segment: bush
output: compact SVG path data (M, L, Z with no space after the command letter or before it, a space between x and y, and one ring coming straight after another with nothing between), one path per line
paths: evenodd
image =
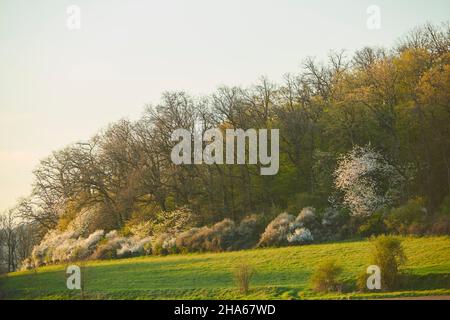
M350 224L351 217L348 211L338 209L334 207L328 207L323 210L321 224L322 228L321 235L321 240L325 240L332 241L343 239L347 237L352 234Z
M258 246L277 246L281 245L286 244L288 236L290 232L291 224L295 221L294 216L287 213L283 213L278 215L274 220L269 223L264 232L261 236Z
M100 241L97 247L90 258L91 259L112 259L117 258L117 251L122 245L126 241L126 237L121 237L116 230L112 230L114 231L109 232L102 241Z
M148 244L151 243L151 239L152 238L148 237L142 239L134 237L130 237L132 238L126 238L126 241L124 241L119 249L117 249L117 257L121 258L126 257L131 257L145 255L152 253L150 252L146 252L147 247L149 249Z
M193 228L179 234L172 239L173 248L172 251L181 252L199 252L210 251L217 252L221 251L238 250L252 247L257 242L260 228L260 222L256 215L245 217L238 226L231 219L225 219L211 226L206 226L199 228Z
M381 210L376 212L372 215L368 217L365 217L358 229L358 233L360 236L367 237L374 235L384 234L386 231L386 226L384 222L384 215L382 211Z
M425 231L426 227L425 227L427 211L424 205L424 201L422 198L410 199L405 205L396 208L391 210L385 221L389 231L400 234L408 234L412 233L417 234L421 234Z
M440 215L435 218L435 219L431 228L431 233L439 235L449 235L450 233L450 215L448 216L444 215Z
M163 233L154 238L152 243L151 246L151 250L152 254L157 255L165 255L171 253L176 253L177 251L176 247L175 238L169 234L167 233Z
M316 240L322 239L323 230L323 226L321 220L316 212L315 208L311 207L304 207L300 212L295 220L295 228L302 227L306 233L310 235L310 237L303 240L298 239L297 243L304 243L311 242L315 239ZM298 233L295 229L293 233Z
M235 223L229 219L225 219L210 227L194 228L182 233L176 238L175 243L177 249L181 251L196 252L212 251L217 252L227 250L231 250L236 232L235 231Z
M236 228L234 239L231 249L234 250L248 249L254 247L256 244L258 242L262 227L261 218L256 215L251 215L244 218Z
M121 231L122 234L128 237L135 237L142 239L150 236L155 237L165 233L173 236L192 227L194 224L194 217L191 211L185 207L181 207L170 211L161 211L163 210L156 211L156 208L151 208L148 213L142 209L134 214L134 215L125 225Z
M313 242L314 239L312 234L309 229L303 228L296 228L293 233L288 235L287 239L289 243L309 243Z
M342 291L342 283L339 278L342 273L342 268L333 260L329 260L319 265L312 275L311 282L312 287L314 291L319 292Z
M406 258L400 240L394 237L382 235L371 239L372 245L372 249L371 264L378 266L381 272L381 287L385 290L395 288L398 283L399 277L399 268L406 262Z
M99 229L85 238L80 235L80 232L69 230L63 232L59 232L56 230L51 230L44 238L41 243L33 248L32 255L33 265L40 266L44 264L78 260L85 259L89 257L94 251L97 244L103 239L104 231Z
M234 275L235 281L238 288L241 293L246 294L249 292L251 278L252 278L254 274L254 270L248 265L244 263L240 264L236 268Z
M162 233L166 233L174 235L186 230L190 228L194 225L194 217L192 213L189 209L185 207L181 207L171 211L161 211L156 214L156 218L152 222L152 234L157 235Z
M259 241L258 246L262 247L267 246L277 246L291 244L299 244L312 242L314 238L310 230L304 226L316 220L315 213L313 208L305 208L300 213L297 218L287 213L283 213L276 217L266 228Z

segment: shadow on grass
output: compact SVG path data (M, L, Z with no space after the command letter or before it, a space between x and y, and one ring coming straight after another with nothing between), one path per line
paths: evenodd
M348 279L343 281L341 293L363 292L366 293L383 292L387 293L397 291L422 291L444 289L450 289L450 273L436 273L420 275L405 272L399 275L398 281L396 285L392 288L388 290L362 290L358 287L356 279Z
M401 274L399 281L399 289L404 290L421 290L444 289L450 289L450 273L440 273L421 275L406 274Z

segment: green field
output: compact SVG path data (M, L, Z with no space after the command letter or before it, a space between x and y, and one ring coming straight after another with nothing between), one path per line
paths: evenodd
M408 260L404 270L406 281L401 290L393 292L357 293L352 288L356 278L367 267L371 248L369 241L356 241L280 248L258 249L234 252L176 255L160 257L145 257L117 260L86 262L83 268L83 276L85 283L84 298L93 299L293 299L332 298L345 299L432 295L450 295L450 237L401 238ZM56 265L41 268L36 271L15 272L0 278L0 298L15 299L82 299L80 292L66 289L65 265ZM335 259L344 268L344 279L350 289L346 293L321 295L310 290L309 279L316 265L329 258ZM240 294L236 288L233 279L233 270L241 261L250 264L256 271L251 287L251 292L247 295Z

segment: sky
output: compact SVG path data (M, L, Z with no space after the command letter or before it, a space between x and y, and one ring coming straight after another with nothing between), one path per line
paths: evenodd
M161 93L168 90L184 90L196 96L212 93L219 85L250 85L263 75L276 82L281 82L283 74L299 72L303 59L313 56L323 60L331 50L345 49L349 54L365 46L393 46L398 38L415 26L428 22L439 23L450 20L450 1L446 0L357 0L326 1L280 0L164 0L158 1L70 0L0 0L0 212L12 207L19 197L28 195L31 190L32 172L42 158L70 143L86 140L108 124L122 118L135 119L140 116L145 105L158 103ZM372 4L380 9L379 29L368 28L367 20L374 21L373 12L366 12ZM79 29L73 29L74 11L67 11L72 4L79 8Z

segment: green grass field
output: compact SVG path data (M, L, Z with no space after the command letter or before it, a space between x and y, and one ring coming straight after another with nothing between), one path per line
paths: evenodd
M450 237L401 238L408 260L404 270L407 281L400 291L391 292L359 293L350 291L345 293L321 295L313 292L310 288L309 279L315 267L324 260L334 258L344 268L344 280L351 286L368 265L371 246L368 241L358 241L279 248L259 249L234 252L176 255L161 257L145 257L117 260L85 262L83 269L83 276L85 283L84 298L91 299L350 299L436 295L450 295ZM0 277L0 297L8 299L82 299L80 292L66 289L65 265L56 265L41 268L36 271L16 272ZM247 295L240 294L236 288L233 278L234 267L242 261L250 265L257 271L251 283L251 292Z

